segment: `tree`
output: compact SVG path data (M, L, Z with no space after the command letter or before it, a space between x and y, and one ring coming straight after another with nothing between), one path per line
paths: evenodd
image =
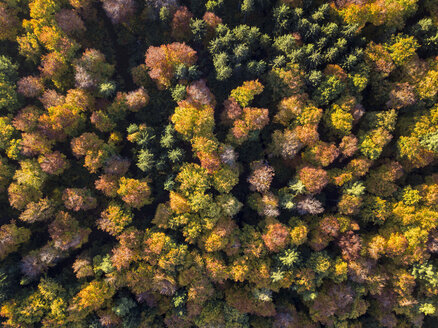
M221 114L221 118L223 123L226 124L230 124L235 120L241 116L243 112L243 110L233 97L228 99L223 102L224 109Z
M18 71L18 65L14 64L11 60L11 59L1 54L0 59L0 76L2 80L4 80L14 82L17 80L18 74L17 69Z
M13 175L12 169L5 158L0 157L0 192L5 192L8 186Z
M330 109L330 110L325 113L325 121L330 131L336 135L341 136L345 136L349 135L353 126L353 121L354 119L347 106L343 105L340 106L336 104L333 104Z
M89 210L94 209L97 205L97 200L92 195L90 190L86 188L66 188L63 193L62 198L64 202L65 207L70 210L76 211L83 210Z
M68 104L48 108L48 111L39 117L39 127L42 133L56 140L65 140L67 136L77 135L82 129L85 122L85 116L82 109Z
M116 123L111 119L110 115L109 115L103 111L94 111L91 116L90 119L91 123L97 127L95 128L102 132L109 132L115 129L116 125Z
M38 97L42 94L44 90L44 86L40 78L33 76L28 76L20 79L17 83L18 88L17 89L18 93L19 93L27 97L34 98Z
M155 163L154 158L154 154L153 154L147 149L141 149L138 155L138 158L137 167L144 172L148 172L153 169ZM172 161L172 157L169 152L169 157Z
M387 143L391 141L392 136L388 130L381 128L375 129L370 131L366 134L360 138L360 142L359 147L363 155L367 156L370 160L374 160L378 158L383 150L383 148Z
M298 125L294 130L295 133L299 141L304 145L313 145L319 139L319 135L317 131L317 126L313 124L307 124L302 126Z
M253 100L255 96L260 94L262 93L264 88L262 84L257 80L253 80L255 81L245 81L242 86L232 90L230 94L230 97L234 99L241 107L247 107L252 100Z
M267 226L266 233L262 235L263 240L267 248L272 252L278 252L286 248L290 241L289 230L287 227L279 223L273 223L268 225Z
M275 315L275 307L272 301L263 301L256 299L248 286L240 289L235 287L226 289L226 301L228 305L237 309L241 313L251 313L260 316L269 317Z
M30 223L38 222L42 221L46 221L50 219L54 216L55 212L55 205L54 201L48 198L43 198L36 202L31 202L27 204L25 210L20 214L19 219L25 222Z
M187 163L182 166L175 180L180 183L179 189L188 194L196 192L202 193L206 191L211 185L210 177L208 175L205 169L194 163Z
M239 75L243 73L251 77L258 77L262 75L266 69L266 63L260 58L259 54L265 51L270 43L269 36L260 32L259 28L254 26L238 25L234 29L230 29L226 24L219 24L215 30L216 37L209 42L209 52L213 59L217 79L222 81L227 79L234 75Z
M170 192L169 198L170 200L170 207L176 214L180 214L190 212L190 206L186 198L184 198L181 194L174 192Z
M379 44L375 44L374 42L370 42L365 52L365 57L368 64L373 69L381 73L385 77L389 75L395 68L395 66L390 54L383 45Z
M371 171L365 183L367 191L378 196L385 197L389 197L397 190L397 186L394 182L398 179L402 177L403 173L403 168L399 163L394 161L395 162L388 162Z
M129 92L126 96L125 96L128 108L132 111L135 112L139 111L139 110L147 105L149 101L149 96L145 90L144 88L140 88L137 90Z
M100 139L98 137L95 133L85 133L80 136L72 140L71 145L72 151L74 155L78 158L86 155L88 151L93 150L97 150L103 143L104 142Z
M129 208L121 206L114 202L109 204L109 205L101 214L101 218L97 222L100 229L105 231L112 235L119 235L124 229L128 225L132 222L133 216Z
M54 84L58 88L62 86L62 81L65 80L65 76L69 69L68 63L66 61L65 57L61 54L57 52L51 52L41 57L41 65L38 67L41 73L41 77L45 79L51 79Z
M387 103L386 102L387 107L391 108L400 109L404 107L410 106L415 104L417 100L414 91L414 87L407 83L396 83L394 87L391 91L389 95L389 99Z
M192 18L193 20L193 15L186 6L180 6L176 11L173 16L171 24L172 31L171 34L173 38L179 41L189 41L192 37L192 33L190 25Z
M140 208L147 204L150 204L152 200L150 199L151 191L147 181L143 180L131 179L123 177L119 181L119 188L117 191L118 194L126 204L135 208Z
M223 163L232 167L235 167L238 156L238 155L232 146L228 145L224 145L220 150L220 158L222 162Z
M164 7L169 8L176 7L177 5L177 4L176 0L146 0L146 2L148 5L153 7L157 9L160 9Z
M72 10L65 9L61 9L60 11L55 14L55 19L59 27L68 35L73 35L78 34L85 31L86 29L83 21L76 11Z
M250 131L254 131L263 129L269 122L268 111L268 109L260 108L248 108L248 107L243 109L243 120Z
M27 185L21 185L14 182L9 185L8 190L9 202L12 207L21 210L25 208L28 203L34 202L41 198L43 193L34 187Z
M214 55L213 60L213 64L216 72L216 76L218 80L226 80L231 77L232 73L233 73L232 68L231 68L229 63L229 59L226 53L222 52Z
M115 288L109 284L105 281L98 280L94 280L89 283L85 285L73 299L71 305L69 309L71 312L74 318L80 319L83 318L90 313L97 310L103 306L109 299L111 299L115 292Z
M331 144L323 142L319 142L312 147L307 149L303 154L302 152L302 157L305 161L310 163L316 166L320 166L325 167L331 164L339 155L339 151L337 147L333 143Z
M114 70L114 66L110 64L106 63L105 57L100 51L93 49L86 49L82 55L82 57L74 62L75 74L75 78L77 86L81 88L87 89L91 89L96 88L101 84L107 82L113 74Z
M78 279L80 279L89 276L93 276L94 274L93 268L90 259L89 259L84 256L85 257L80 257L76 258L75 262L74 262L72 267L75 274Z
M128 19L134 14L135 10L135 2L132 0L101 0L103 3L103 8L108 16L114 24L122 23Z
M23 258L20 265L20 268L23 274L28 278L32 280L35 279L43 273L47 271L49 267L53 267L64 255L61 250L53 246L53 243L49 243L39 249L34 250L29 253L25 256Z
M47 174L43 172L35 159L30 160L24 160L20 162L20 169L15 170L14 179L17 184L29 186L34 188L40 190L44 184L47 178Z
M1 260L5 259L8 254L17 251L20 245L21 244L25 243L30 239L31 235L31 231L29 229L22 227L18 227L13 221L9 224L5 224L0 227L0 258Z
M95 188L103 193L105 196L113 198L117 196L117 191L119 187L118 180L119 180L117 176L106 174L104 174L99 177L99 179L95 181Z
M111 156L106 162L104 169L105 173L111 175L117 176L121 176L125 175L128 171L131 163L129 159L118 156Z
M327 105L339 97L345 89L345 85L337 76L333 75L329 75L324 77L323 81L313 94L313 98L318 105Z
M263 129L269 122L269 114L268 109L247 107L243 109L243 114L240 119L236 119L233 123L233 126L230 132L229 139L235 143L240 144L249 138L249 133Z
M21 153L26 156L33 156L39 154L43 155L51 152L51 148L53 147L53 142L40 133L36 132L29 133L22 133L22 138L20 142L21 149Z
M433 132L435 133L430 133L423 137L423 138L420 142L421 145L430 151L437 153L438 151L438 132Z
M216 190L222 193L229 193L234 187L238 182L238 178L239 174L238 171L228 167L223 167L216 172L213 177L213 185Z
M217 153L218 152L207 153L201 152L197 152L196 154L200 161L202 167L206 169L208 173L212 174L217 173L220 167L220 159Z
M201 79L191 83L186 89L187 99L188 101L193 102L197 102L203 105L209 105L213 107L216 105L215 97L214 96L209 89L206 84L206 80L205 79Z
M362 246L362 242L360 237L352 231L349 231L346 233L339 239L338 244L342 251L342 257L347 261L352 261L358 258L359 257Z
M274 99L278 99L286 97L290 97L295 94L299 94L302 90L304 88L303 73L297 64L291 64L283 68L276 67L271 70L268 74L268 85L272 90Z
M60 175L69 167L69 163L65 155L59 152L60 151L55 151L55 152L44 154L38 157L38 162L43 172L50 174L56 175Z
M48 108L58 106L63 104L65 100L65 97L54 90L50 89L46 90L45 90L43 94L39 99L45 108L48 109Z
M33 132L37 127L38 123L38 119L41 114L41 110L39 108L32 106L26 106L17 113L12 121L12 125L18 130L25 132Z
M329 181L327 172L325 170L308 166L301 168L299 174L299 178L306 188L310 193L319 193L325 186Z
M320 202L314 198L310 197L311 196L307 196L302 199L298 201L297 208L298 212L302 215L307 214L315 215L316 214L320 214L324 212L324 208L322 206L321 202Z
M175 42L167 45L162 45L159 47L149 47L146 53L146 58L145 63L150 70L148 75L157 82L157 86L161 88L169 88L171 84L171 80L175 77L176 68L180 65L187 68L195 64L197 59L195 51L184 43Z
M399 29L403 27L405 23L405 19L413 14L417 8L417 0L412 0L404 3L395 2L385 3L372 3L358 4L345 2L346 6L342 6L338 12L345 21L350 24L357 24L360 26L364 26L367 21L377 26L385 24L390 27L394 27Z
M54 221L49 225L49 232L50 236L53 241L53 245L54 247L63 251L66 251L70 249L75 249L79 248L88 241L88 237L91 232L91 228L81 228L79 222L68 213L63 211L57 213Z
M13 137L15 131L14 127L11 123L11 121L9 117L5 116L1 117L0 118L0 128L1 126L0 133L0 149L5 150L9 147Z
M377 196L369 196L365 198L363 208L361 215L365 221L370 221L377 224L381 224L385 222L391 213L390 212L389 204L386 200L381 198Z
M19 104L17 96L15 84L17 77L17 66L13 64L9 58L2 55L0 57L0 110L6 109L9 112L13 112L18 108Z
M216 225L209 234L206 234L203 238L203 248L208 252L216 252L220 250L224 250L228 244L232 242L232 235L236 228L236 224L233 220L228 218L224 218L219 220Z
M278 105L278 111L274 118L274 122L279 123L285 126L288 126L291 120L295 118L302 113L303 109L306 104L306 95L300 96L302 95L295 95L281 99Z
M215 30L218 25L222 24L222 19L214 14L213 12L207 11L206 11L202 19L204 20L207 26L207 30L206 35L207 40L211 40L215 35ZM195 36L197 35L194 32Z
M251 163L252 173L248 178L248 181L251 185L251 190L261 192L265 192L269 190L272 180L275 174L274 169L268 165L260 161Z
M206 264L206 270L210 278L215 282L221 282L225 281L228 277L228 274L226 269L226 265L222 258L214 254L208 254L208 253L204 255L204 259Z
M401 33L391 40L391 45L387 45L387 48L394 63L399 66L404 64L411 59L411 58L415 53L416 50L419 46L418 42L412 36L410 37L406 36L405 38Z
M214 127L214 115L213 108L208 105L202 105L185 100L180 102L171 118L172 123L174 123L175 130L181 134L187 139L192 139L196 135L209 137L211 135Z
M423 167L432 162L434 157L433 152L429 149L428 144L421 140L422 139L428 140L428 136L434 134L435 128L435 114L437 111L437 107L432 107L428 112L415 119L414 127L410 129L412 132L401 136L398 141L398 150L401 158L405 164L404 166L408 168Z
M349 215L353 215L358 214L360 208L362 204L362 197L355 195L347 193L346 193L342 195L340 200L338 204L338 209L340 214Z
M0 4L0 30L3 32L0 32L0 40L15 40L20 27L20 22L17 16L17 11L10 7L5 3Z
M353 135L349 135L343 137L340 144L339 145L339 149L343 156L348 157L352 156L358 149L357 145L358 141L356 137Z
M76 158L80 158L85 156L84 161L85 159L84 166L88 168L91 173L95 173L98 169L102 167L110 156L110 148L100 139L98 137L95 133L89 133L87 132L76 138L72 139L71 144L72 151Z

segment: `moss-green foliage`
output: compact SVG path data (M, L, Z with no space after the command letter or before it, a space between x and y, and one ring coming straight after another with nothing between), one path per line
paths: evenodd
M11 59L1 54L0 59L0 109L2 113L15 112L19 106L19 102L15 84L17 80L18 72L17 74L18 65L14 64Z
M209 50L212 57L217 79L221 81L231 78L232 76L236 78L252 78L261 76L267 70L267 62L263 59L271 41L269 35L261 33L260 29L254 26L240 25L232 29L225 25L219 25L216 29L216 38L210 41Z

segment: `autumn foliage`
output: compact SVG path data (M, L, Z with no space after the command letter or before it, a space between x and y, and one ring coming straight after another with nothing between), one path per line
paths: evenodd
M115 0L2 0L0 6L0 326L7 328L165 328L305 328L438 327L438 3L432 0L237 1Z

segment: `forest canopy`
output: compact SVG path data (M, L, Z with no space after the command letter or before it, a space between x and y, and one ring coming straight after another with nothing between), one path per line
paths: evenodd
M313 328L438 327L438 1L427 0L0 0L0 326L7 328L167 328Z

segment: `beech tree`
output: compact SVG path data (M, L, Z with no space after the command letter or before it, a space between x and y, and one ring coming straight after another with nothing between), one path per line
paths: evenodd
M119 181L119 188L117 192L124 202L131 206L135 208L140 208L147 204L151 202L150 196L151 194L150 188L148 185L147 181L144 181L122 177Z
M64 190L62 197L64 204L66 208L74 211L85 210L89 210L94 208L97 206L97 202L95 198L91 194L90 190L86 188L68 188Z
M27 97L37 97L42 94L43 90L44 90L44 86L41 81L38 77L29 76L21 79L17 82L17 87L18 85L17 92Z
M26 242L30 239L31 235L31 231L29 229L22 227L17 227L15 223L11 222L10 224L2 225L0 228L0 257L2 260L5 259L8 254L14 252L18 249L20 245Z
M114 70L114 66L110 64L106 63L105 57L100 51L93 49L86 49L81 58L76 61L74 65L75 69L75 78L77 86L81 88L88 89L96 88L101 84L108 81L108 80L113 74Z
M0 6L0 28L2 32L0 34L0 40L14 40L17 35L18 31L20 27L20 22L17 16L17 11L7 5L2 3Z
M49 225L49 233L53 241L53 245L54 247L63 251L80 248L82 244L88 241L88 236L91 231L89 228L81 228L78 221L66 212L61 211L57 213L54 221Z
M43 198L36 202L32 202L27 204L25 210L20 214L19 219L25 222L32 223L40 221L46 221L50 219L54 216L55 212L55 202L52 200L47 198Z
M171 25L172 29L172 37L179 41L189 41L191 38L191 30L190 25L192 17L193 19L193 14L189 11L187 7L182 6L175 12L173 16Z
M126 209L116 203L112 203L101 215L101 219L99 219L97 223L100 229L104 230L112 235L117 235L121 233L125 227L131 223L132 219L132 214L129 208Z
M181 65L187 68L195 64L197 59L195 51L184 43L175 42L167 45L162 45L159 47L149 47L146 53L146 58L145 63L150 70L149 75L152 79L156 80L158 87L163 88L169 88L171 84L171 80L174 78L177 67Z
M115 24L123 22L130 18L134 14L135 10L135 2L131 0L101 0L103 3L103 8L108 16L111 20Z
M275 174L273 168L268 165L261 162L255 162L251 164L253 171L251 175L248 179L248 181L251 185L251 188L259 192L264 192L269 190L272 180Z

